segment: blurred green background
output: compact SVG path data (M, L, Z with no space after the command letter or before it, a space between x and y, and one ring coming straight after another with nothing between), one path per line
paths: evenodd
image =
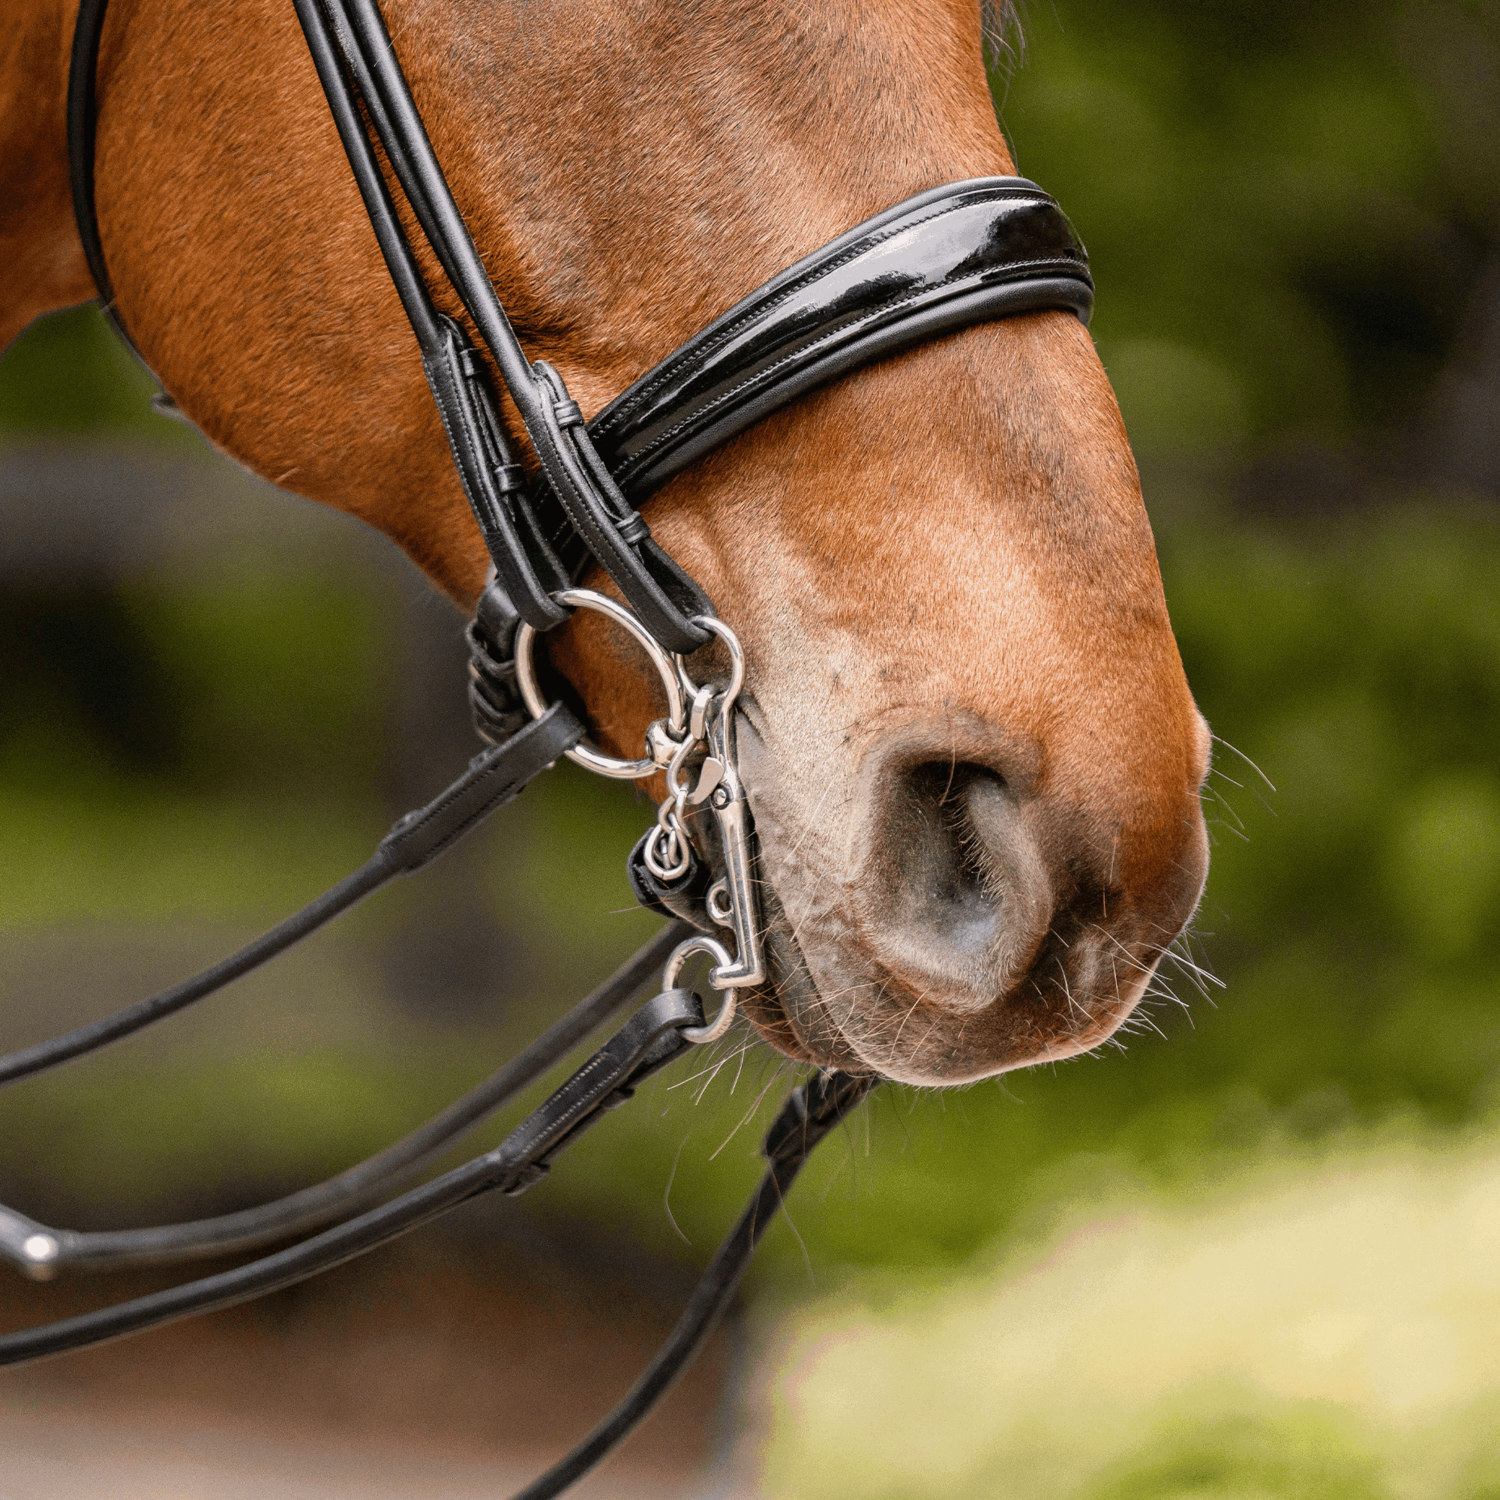
M1045 1243L1094 1204L1190 1205L1383 1143L1467 1161L1500 1109L1500 6L1475 0L1305 4L1241 0L1058 0L1025 16L1024 60L995 75L998 108L1021 170L1059 196L1089 247L1100 292L1094 332L1137 449L1177 635L1193 688L1219 739L1207 800L1216 846L1196 934L1122 1045L1060 1067L939 1096L887 1089L812 1171L754 1274L790 1327L807 1298L836 1294L863 1305L926 1294ZM359 860L394 815L442 785L467 757L458 620L378 538L232 473L147 407L151 386L89 309L35 324L0 361L0 953L5 1045L18 1045L168 981L270 921ZM561 769L429 879L383 896L283 966L111 1055L0 1095L0 1179L7 1201L82 1224L244 1203L371 1151L477 1078L651 929L630 907L620 860L650 811L625 791ZM734 1046L694 1079L680 1068L584 1143L517 1212L549 1233L627 1241L654 1255L702 1260L755 1173L756 1117L781 1095L784 1069L764 1048ZM1131 1429L1084 1470L1015 1494L1496 1495L1495 1423L1466 1427L1446 1476L1403 1489L1362 1428L1318 1437L1328 1402L1212 1406L1185 1428ZM767 1407L776 1494L1011 1494L1007 1467L977 1438L971 1468L849 1479L811 1404Z

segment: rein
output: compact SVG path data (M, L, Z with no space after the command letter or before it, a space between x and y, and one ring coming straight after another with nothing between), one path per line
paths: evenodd
M539 1181L565 1146L689 1047L718 1040L734 1020L736 990L765 982L751 812L737 768L734 721L746 665L738 640L694 580L656 543L637 506L672 476L809 389L946 332L1006 315L1061 308L1088 322L1094 299L1085 253L1056 202L1026 178L984 178L938 186L874 216L775 276L656 365L588 422L551 365L528 359L489 280L415 106L376 0L292 0L380 249L415 336L461 483L491 560L491 574L468 629L471 709L486 748L438 798L397 822L364 865L275 928L199 975L101 1020L0 1059L0 1085L37 1074L153 1024L249 973L397 877L417 872L564 755L603 776L635 780L663 772L669 793L627 865L637 899L672 921L617 972L490 1078L395 1144L329 1180L257 1208L183 1224L94 1234L54 1229L0 1206L0 1254L40 1279L66 1266L132 1266L244 1252L329 1224L309 1237L231 1270L79 1317L0 1337L0 1364L23 1363L245 1300L336 1266L487 1191L518 1195ZM554 1496L591 1468L641 1419L700 1347L735 1293L755 1246L811 1151L879 1080L828 1071L794 1088L764 1139L764 1180L702 1278L673 1334L621 1405L569 1456L516 1497ZM635 761L604 756L566 705L548 702L536 675L535 642L581 607L600 612L635 638L654 663L669 704ZM72 51L67 115L73 196L80 237L105 310L123 337L94 206L95 77L107 0L82 0ZM549 1070L661 968L661 990L495 1149L414 1189L387 1195ZM399 219L377 146L480 342L438 308ZM684 658L715 640L726 650L728 682L697 684ZM693 955L709 956L708 984L723 996L711 1022L680 973ZM531 462L518 461L497 412L496 377L520 414ZM603 567L626 603L576 585L591 562Z

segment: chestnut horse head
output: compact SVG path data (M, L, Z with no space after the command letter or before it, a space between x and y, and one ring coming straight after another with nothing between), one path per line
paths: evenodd
M743 642L748 665L738 750L759 837L770 980L745 1002L761 1034L790 1055L916 1083L956 1083L1095 1046L1126 1017L1199 897L1208 858L1198 795L1209 744L1176 653L1132 455L1111 390L1084 327L1065 312L1007 318L941 337L810 393L676 476L647 507L654 534L703 586ZM769 275L873 214L934 184L1013 171L985 83L978 0L596 0L588 5L386 0L384 10L402 66L478 248L529 354L555 365L587 416ZM404 318L379 254L289 1L113 0L99 53L97 215L119 309L145 358L190 418L227 454L274 482L363 518L395 539L459 604L473 605L487 566ZM63 105L76 0L21 0L0 63L5 290L0 291L0 344L38 313L93 295L69 203ZM596 616L577 616L548 643L606 746L634 755L657 708L655 678Z

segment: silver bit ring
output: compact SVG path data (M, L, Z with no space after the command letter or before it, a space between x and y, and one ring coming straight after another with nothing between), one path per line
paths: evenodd
M687 959L697 953L703 953L715 959L715 968L709 971L708 984L714 988L714 974L732 966L735 962L724 945L706 934L697 934L678 945L669 956L663 970L663 989L676 988L681 971ZM737 991L730 989L724 991L720 1008L713 1020L702 1027L684 1028L680 1034L691 1043L702 1044L716 1041L726 1034L735 1017L737 1009Z
M668 702L668 722L674 734L685 733L687 721L686 704L682 686L680 662L659 645L632 611L612 598L589 589L573 588L559 591L554 597L560 604L597 611L626 631L646 651L662 682ZM653 757L627 760L606 756L586 739L564 753L567 758L595 773L609 778L639 780L656 774L658 767ZM517 684L523 700L533 718L540 718L549 706L537 680L535 662L535 629L523 621L518 627L515 639L515 665Z

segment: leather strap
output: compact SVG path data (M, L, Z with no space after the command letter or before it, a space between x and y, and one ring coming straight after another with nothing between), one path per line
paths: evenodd
M71 191L76 223L90 272L106 312L124 334L113 311L113 290L100 238L95 203L95 147L97 62L107 0L81 0L72 41L66 111Z
M1074 313L1086 325L1093 310L1094 290L1084 249L1055 200L1026 178L1000 177L953 183L919 194L859 225L770 280L670 355L607 406L589 426L599 452L628 496L637 502L682 469L813 387L949 331L1005 316L1052 309Z
M258 1207L190 1222L133 1229L83 1232L52 1227L0 1205L0 1253L33 1278L48 1279L59 1270L77 1267L100 1269L176 1262L249 1251L363 1210L397 1188L558 1064L577 1044L629 1001L661 968L671 951L695 929L676 921L659 932L597 988L492 1075L397 1142L327 1180Z
M0 1365L20 1364L105 1341L195 1314L229 1306L306 1279L353 1259L437 1217L473 1197L498 1189L514 1196L542 1177L554 1156L605 1113L627 1100L637 1085L690 1045L681 1035L683 1029L703 1025L702 1008L693 992L674 988L654 998L494 1150L386 1204L287 1249L228 1271L80 1316L0 1336Z
M0 1085L35 1075L146 1027L219 990L273 958L399 876L413 873L439 856L493 812L516 798L525 785L583 737L584 727L565 705L557 704L504 743L477 755L463 775L426 807L407 814L394 825L365 864L296 913L224 960L159 994L48 1041L0 1057Z
M624 1399L563 1459L515 1495L511 1500L551 1500L593 1468L639 1424L701 1349L732 1301L757 1245L783 1203L792 1183L815 1147L865 1098L879 1080L871 1077L828 1072L794 1089L767 1133L762 1149L770 1165L742 1215L710 1262L672 1333Z
M538 527L524 497L524 473L508 449L495 409L486 371L461 327L437 312L397 213L358 106L363 101L378 125L384 120L379 96L364 69L368 88L356 96L344 72L351 59L363 69L362 54L347 41L342 46L320 0L294 0L307 43L380 249L418 343L424 369L467 498L502 585L522 615L539 630L551 629L569 615L550 596L568 583L567 576ZM415 184L407 193L426 231L438 234L425 196L412 196ZM398 137L388 127L382 138L392 163L405 163ZM448 265L447 240L440 235L435 244Z
M530 437L550 507L559 506L569 529L608 572L652 635L671 651L691 652L709 638L691 616L713 612L705 594L650 542L649 527L628 504L595 452L579 411L556 372L542 362L530 363L490 282L433 151L375 0L294 0L351 164L367 202L382 200L372 219L397 285L422 280L417 262L400 231L381 228L390 203L377 167L378 194L365 186L373 156L356 103L363 105L394 172L448 278L485 345ZM566 614L544 594L539 595L524 578L513 600L522 617L539 630L550 629ZM523 569L508 553L515 541L500 536L475 506L496 569L508 592ZM536 520L536 510L517 494L510 500L517 540L545 539L548 529ZM429 372L429 381L441 410L449 397ZM451 443L458 424L443 412ZM548 584L545 568L534 568L540 583Z
M382 839L371 859L393 874L411 874L439 856L492 813L513 800L530 780L549 767L583 737L584 726L564 704L554 703L545 714L510 736L503 744L486 749L472 760L467 771L426 806L403 816Z
M361 1255L483 1193L497 1189L514 1196L539 1181L556 1155L603 1115L627 1101L642 1081L688 1048L682 1030L702 1023L702 1011L693 992L677 989L658 995L493 1151L381 1207L286 1250L223 1273L83 1315L0 1336L0 1365L22 1364L238 1303L295 1283ZM588 1472L637 1425L692 1360L730 1304L757 1245L813 1149L864 1099L878 1079L835 1073L818 1075L792 1092L764 1139L768 1169L746 1208L707 1268L671 1335L623 1401L568 1456L518 1493L513 1500L550 1500Z

